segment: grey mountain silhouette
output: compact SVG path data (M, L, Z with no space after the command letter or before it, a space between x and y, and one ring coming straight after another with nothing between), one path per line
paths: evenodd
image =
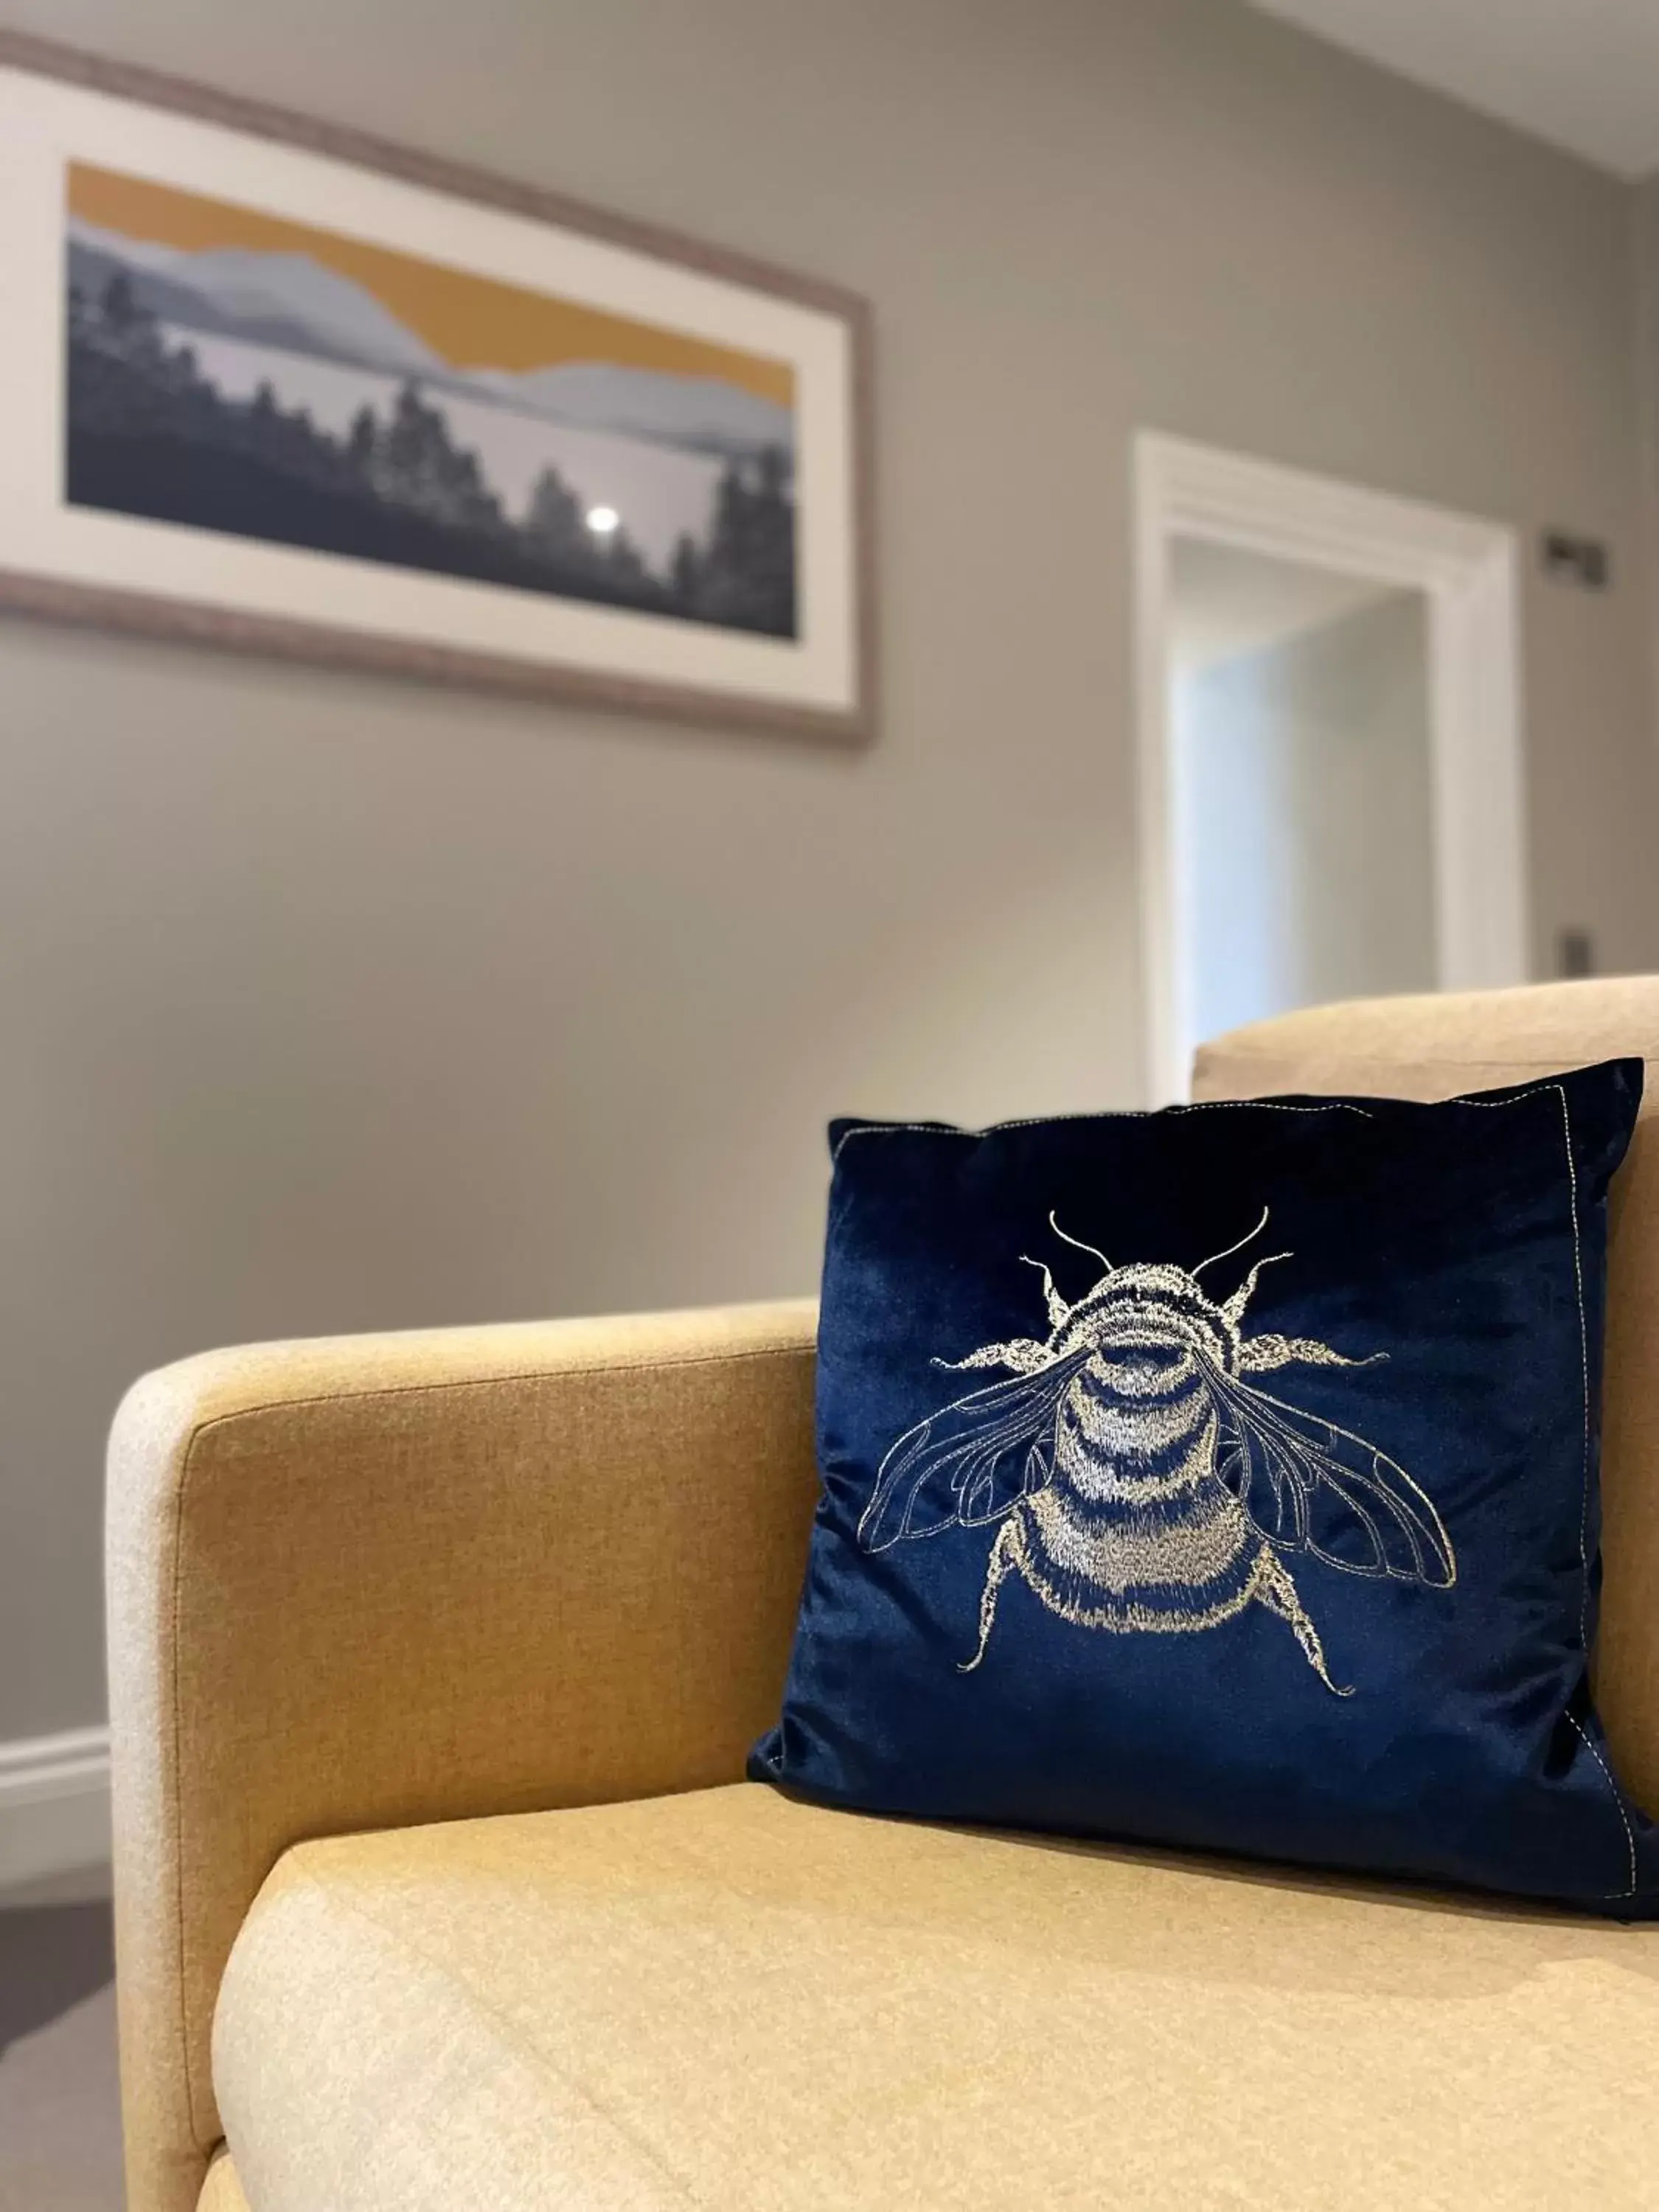
M364 289L302 254L264 255L234 250L192 253L135 245L116 234L75 222L69 231L70 279L94 290L118 270L129 276L138 302L163 320L186 329L273 346L350 365L400 375L447 374L447 365Z
M792 411L721 380L661 374L604 362L580 362L514 374L489 371L475 372L469 386L498 392L506 403L561 422L726 455L740 456L769 446L793 447Z
M172 326L409 379L558 423L741 459L768 446L793 447L792 411L718 379L664 374L603 362L571 362L523 373L454 369L362 287L303 254L264 254L236 249L192 252L135 240L72 218L68 226L69 279L89 295L100 294L112 276L125 273L140 305Z

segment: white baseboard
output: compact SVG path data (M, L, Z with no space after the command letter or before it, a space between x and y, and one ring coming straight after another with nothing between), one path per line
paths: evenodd
M53 1735L0 1742L0 1887L106 1862L110 1856L109 1734L106 1726L65 1731Z

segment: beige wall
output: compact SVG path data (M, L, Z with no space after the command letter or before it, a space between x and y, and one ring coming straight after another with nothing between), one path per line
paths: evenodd
M1126 552L1127 441L1147 423L1536 526L1555 520L1611 538L1625 587L1602 601L1529 585L1527 612L1538 927L1588 922L1612 966L1659 957L1646 866L1654 809L1638 602L1630 197L1612 182L1218 0L0 0L0 20L345 119L787 262L870 294L878 311L885 734L865 758L556 712L9 624L0 636L0 1740L97 1716L99 1441L118 1389L144 1364L234 1338L788 1291L814 1278L825 1116L833 1109L981 1116L1137 1101L1139 1084Z
M1635 221L1638 304L1638 375L1641 480L1644 495L1649 622L1648 664L1656 709L1656 740L1659 742L1659 173L1637 185Z

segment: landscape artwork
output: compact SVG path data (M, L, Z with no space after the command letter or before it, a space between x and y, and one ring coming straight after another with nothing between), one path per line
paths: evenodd
M789 363L414 257L366 240L77 160L65 165L64 496L70 504L786 641L798 635L795 374Z
M191 651L228 651L674 722L860 743L875 726L870 309L837 283L434 154L0 27L0 611L125 631ZM738 204L733 219L764 232L775 210Z

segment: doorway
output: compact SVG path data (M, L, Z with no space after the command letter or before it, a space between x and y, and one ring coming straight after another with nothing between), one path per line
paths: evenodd
M1183 1097L1194 1046L1239 1023L1338 998L1522 981L1528 970L1514 541L1503 526L1165 438L1143 435L1136 448L1143 921L1152 1103Z

